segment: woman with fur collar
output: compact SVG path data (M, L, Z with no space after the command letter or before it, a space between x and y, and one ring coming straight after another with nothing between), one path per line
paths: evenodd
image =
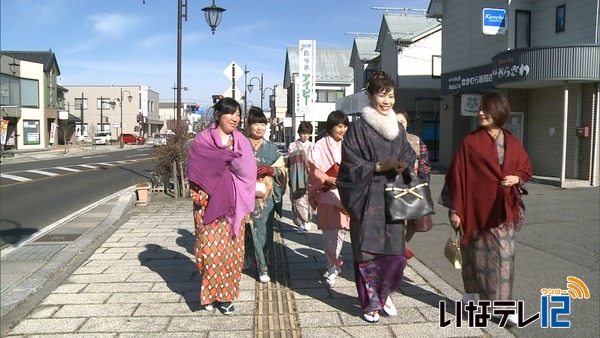
M363 311L363 318L370 323L379 321L379 309L389 316L396 316L397 312L390 296L399 286L406 264L404 240L405 224L386 224L384 206L384 184L391 181L411 163L415 162L415 153L408 142L404 128L399 127L393 107L395 103L394 89L396 84L386 72L378 71L371 76L365 88L370 104L362 110L361 117L351 125L342 143L342 159L337 180L337 184L342 204L350 216L350 230L354 260L355 278L359 301Z

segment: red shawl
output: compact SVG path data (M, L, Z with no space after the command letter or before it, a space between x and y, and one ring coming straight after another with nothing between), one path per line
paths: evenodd
M507 130L503 128L505 143L505 154L503 166L500 166L495 139L482 127L467 136L462 142L453 159L445 178L452 197L452 207L461 219L465 233L462 243L466 244L477 235L478 230L484 230L498 226L503 210L505 214L505 220L509 226L514 226L522 222L520 210L520 196L517 184L508 188L503 187L499 184L506 175L515 175L520 177L523 182L530 181L532 174L532 168L528 155L518 140Z

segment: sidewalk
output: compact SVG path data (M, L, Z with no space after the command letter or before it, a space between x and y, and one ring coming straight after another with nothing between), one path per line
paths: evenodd
M454 321L446 328L439 328L438 301L459 299L461 294L414 258L409 261L404 280L394 298L398 311L398 317L382 317L378 324L369 324L362 319L357 301L349 236L342 252L345 264L334 288L330 289L324 283L325 262L320 231L316 230L303 235L297 234L291 220L291 205L288 197L284 196L284 215L274 236L275 246L270 265L271 283L263 284L256 281L255 275L243 274L241 290L234 315L224 316L217 310L201 310L198 297L199 283L192 252L194 240L190 198L177 199L155 192L147 206L136 207L122 217L130 202L131 192L125 192L80 215L82 221L97 223L56 253L46 252L45 263L40 263L40 257L21 258L19 264L23 267L39 264L38 270L15 281L5 290L5 255L17 255L36 243L30 243L2 256L2 336L15 337L56 335L78 337L187 337L191 336L226 337L383 337L413 336L422 337L513 337L509 331L492 325L484 329L467 328L464 322L462 328L456 328ZM34 284L39 284L32 296L21 301L5 314L5 301ZM453 315L446 313L446 319L454 319ZM68 250L72 258L64 257Z

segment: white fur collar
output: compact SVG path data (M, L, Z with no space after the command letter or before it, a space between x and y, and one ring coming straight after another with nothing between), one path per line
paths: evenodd
M394 140L398 136L399 132L399 125L397 120L396 115L393 110L387 115L383 115L378 112L375 108L370 105L363 108L361 112L362 117L370 126L374 128L376 132L389 141Z

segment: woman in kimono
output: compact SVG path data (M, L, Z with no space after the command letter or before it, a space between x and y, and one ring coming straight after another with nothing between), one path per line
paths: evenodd
M259 281L265 283L270 281L267 263L268 254L273 244L273 234L275 207L281 200L287 181L287 173L284 160L280 154L277 145L264 139L267 126L267 119L261 108L252 106L248 111L247 126L247 135L252 147L257 167L256 176L256 201L254 210L251 215L247 230L246 249L246 257L247 263L254 262L257 269Z
M289 145L288 150L290 165L289 170L290 186L293 184L291 179L303 176L304 174L307 179L309 172L309 168L307 160L312 148L314 144L309 140L313 130L312 123L303 120L299 125L298 129L299 139ZM308 194L306 189L302 196L293 196L291 189L290 191L290 197L292 205L292 219L297 228L297 232L301 234L311 231L312 209L308 201ZM292 170L304 169L302 173L292 176ZM304 154L301 157L292 159L291 154ZM304 163L292 163L293 161L302 159Z
M405 224L386 224L384 196L384 184L394 180L395 176L414 163L415 153L407 140L404 128L399 127L393 107L395 103L395 84L391 76L382 71L377 71L370 77L365 88L370 105L362 109L361 118L353 122L344 138L342 146L342 159L337 184L342 203L351 217L350 230L354 260L355 280L360 304L363 310L363 318L368 322L378 322L380 308L389 316L397 316L397 311L390 296L400 284L407 261L405 255Z
M239 284L241 277L244 252L245 227L243 220L254 208L256 173L256 165L250 143L244 135L236 129L239 123L241 109L239 103L232 98L224 98L214 105L214 121L209 127L198 134L190 146L187 170L193 202L193 213L196 241L194 247L195 260L201 280L200 301L208 310L216 305L223 314L232 314L234 310L233 302L239 295Z
M441 200L449 209L450 224L456 229L462 228L464 235L461 243L462 263L462 274L465 292L463 302L483 300L512 300L512 291L514 275L515 234L522 224L523 214L521 195L525 190L521 187L532 178L532 167L527 153L519 141L504 127L510 112L510 107L507 99L499 93L490 93L482 96L479 112L479 128L464 138L456 153L446 174L444 187ZM508 324L516 324L518 319L514 313L508 316Z
M322 231L323 247L328 263L325 282L330 287L335 285L337 275L341 272L342 261L340 255L345 237L350 225L350 219L348 214L342 206L338 190L336 186L337 177L341 160L341 144L349 125L349 119L344 112L338 110L330 113L327 119L326 126L327 135L317 141L313 147L308 160L310 168L308 194L308 199L312 208L317 210L318 228Z

